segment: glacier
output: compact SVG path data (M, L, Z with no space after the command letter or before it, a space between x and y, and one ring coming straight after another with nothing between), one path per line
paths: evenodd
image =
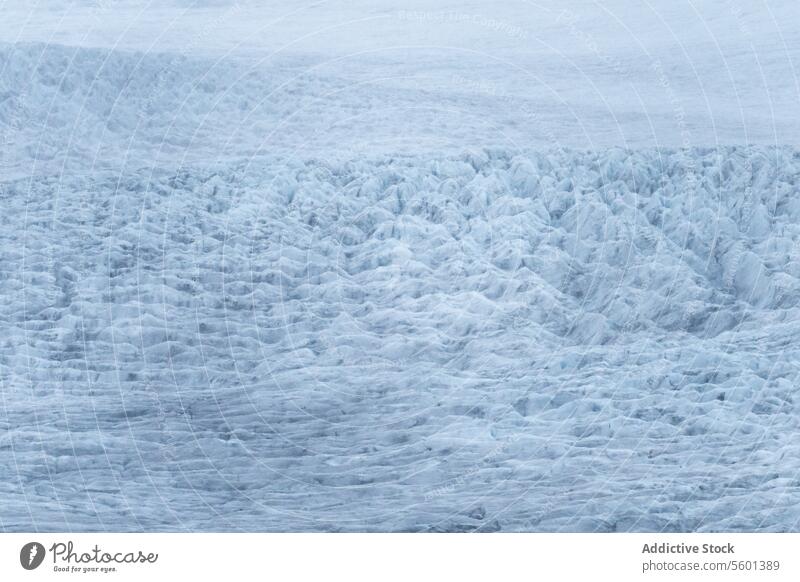
M751 106L764 97L750 85L734 95L708 84L719 105L707 124L686 70L674 69L665 50L656 63L599 53L608 37L555 9L552 18L581 47L575 77L560 78L552 61L542 70L563 97L582 99L572 82L583 74L609 98L606 114L578 101L579 120L542 92L527 95L512 72L489 67L485 54L504 54L506 43L558 36L509 14L457 20L450 12L390 12L422 36L437 26L458 25L492 40L470 66L447 58L415 65L437 73L431 81L406 58L369 55L320 67L319 45L255 62L251 45L239 56L222 58L254 6L243 1L215 31L192 46L171 35L151 51L145 21L137 35L100 27L89 42L66 34L55 22L112 18L101 8L53 2L52 18L24 28L0 49L0 332L0 529L7 531L796 531L800 522L800 465L796 395L800 322L800 151L792 137L800 125L781 51L762 65L771 87L772 123ZM652 75L640 97L659 106L640 115L614 83L622 71ZM27 9L10 4L3 40ZM196 20L219 15L218 2L194 8ZM731 77L743 74L745 54L731 53ZM404 70L385 82L377 79L396 66Z

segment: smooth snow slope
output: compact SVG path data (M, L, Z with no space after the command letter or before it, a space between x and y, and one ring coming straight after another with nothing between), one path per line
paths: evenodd
M386 7L321 3L283 7L273 35L258 4L218 2L153 6L138 3L5 3L0 64L0 530L487 531L798 530L800 491L796 399L800 282L800 164L794 39L781 28L796 8L789 2L749 11L727 3L628 5L564 4L569 13L521 2L489 11L479 5ZM615 16L635 36L604 27Z
M245 60L250 67L289 67L302 78L293 81L293 117L285 116L286 132L276 147L291 139L294 147L367 153L419 153L419 148L456 151L465 145L501 144L507 147L707 147L733 144L796 145L800 131L797 103L800 99L800 43L794 23L800 22L800 4L787 0L665 0L638 2L630 0L565 0L488 2L484 0L285 0L281 2L258 0L0 0L0 41L32 42L201 57L230 79L216 93L241 92L243 83L230 78L231 61ZM281 103L279 95L252 92L240 106L246 110ZM261 119L268 113L257 110L252 116Z

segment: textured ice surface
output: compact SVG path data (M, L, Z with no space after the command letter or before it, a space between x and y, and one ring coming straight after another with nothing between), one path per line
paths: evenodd
M3 265L0 358L3 385L2 522L6 529L40 529L453 530L623 530L792 529L799 519L796 394L798 312L799 156L788 149L511 154L503 150L469 152L457 157L264 164L221 170L141 171L89 181L48 178L5 184L0 249Z
M130 35L114 28L110 12L83 3L47 3L52 19L25 19L27 3L9 3L4 39L103 45L105 49L43 44L4 44L0 49L0 529L14 530L629 531L629 530L797 530L800 521L800 450L795 406L800 325L800 157L792 40L717 1L705 20L713 33L703 44L687 16L664 3L656 16L637 16L640 51L611 45L587 17L539 13L542 29L515 13L495 14L495 21L522 25L517 35L475 18L480 4L466 3L455 14L472 14L469 26L446 13L378 11L358 27L367 37L338 31L336 39L351 39L327 62L312 50L329 48L336 11L322 3L316 31L323 37L277 27L285 37L240 32L255 4L243 2L240 13L186 17L184 27L153 40L153 22L171 22L160 10L128 22ZM222 58L208 40L230 27L273 58ZM385 31L416 31L407 45L338 61L348 51L366 50ZM662 16L691 61L684 61L655 22ZM78 39L75 24L98 18L102 25ZM216 17L221 28L200 36L198 23ZM734 50L742 26L753 52ZM543 38L559 50L528 52ZM790 2L777 5L773 19L788 17ZM463 43L489 38L471 54Z

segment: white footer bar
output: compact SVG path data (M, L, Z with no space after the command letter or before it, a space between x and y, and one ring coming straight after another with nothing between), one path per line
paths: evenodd
M334 581L451 580L455 581L522 580L700 580L711 581L750 580L769 581L800 580L800 534L53 534L0 534L0 580L146 580L150 582L162 580L317 580Z

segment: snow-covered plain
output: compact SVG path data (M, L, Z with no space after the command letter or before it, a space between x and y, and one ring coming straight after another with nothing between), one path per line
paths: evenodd
M283 3L219 2L68 2L0 3L0 336L0 529L11 531L717 531L797 530L800 523L800 453L796 388L800 362L800 160L795 3L629 2L504 3Z

